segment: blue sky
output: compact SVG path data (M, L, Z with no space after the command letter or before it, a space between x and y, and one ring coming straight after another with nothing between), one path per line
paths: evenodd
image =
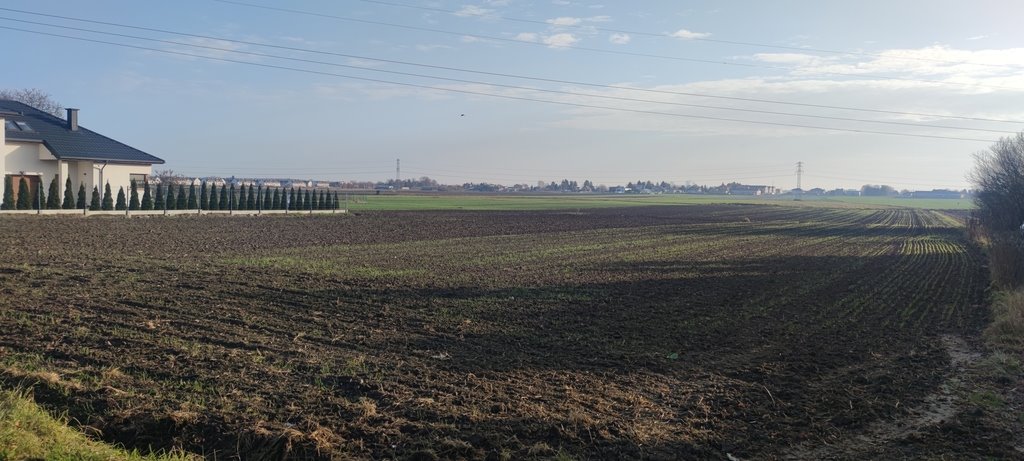
M81 108L80 124L168 160L166 167L185 174L371 180L393 178L395 159L402 158L403 177L428 175L444 182L534 183L565 178L612 185L638 179L715 184L732 180L795 187L795 162L805 162L804 187L857 187L866 183L886 183L901 188L966 187L973 154L1024 124L939 117L947 116L1024 121L1024 35L1015 21L1024 15L1024 4L1013 1L884 1L614 2L560 0L392 1L301 1L239 0L244 3L311 13L304 14L212 0L169 2L44 0L0 6L1 26L150 48L131 48L3 29L9 66L0 81L5 88L39 87L65 105ZM793 125L971 139L942 139L804 128ZM392 63L383 60L478 71L474 73ZM119 27L114 24L166 30L193 36ZM402 72L460 80L444 80L389 73ZM405 86L328 74L419 85ZM478 72L515 75L531 79L486 75ZM722 118L778 124L739 123ZM206 58L251 62L257 66Z

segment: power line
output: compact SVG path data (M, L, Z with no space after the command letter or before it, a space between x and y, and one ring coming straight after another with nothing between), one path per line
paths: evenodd
M804 53L810 52L887 58L959 65L972 65L990 67L1020 69L1024 67L1004 64L980 63L965 61L955 61L922 57L898 56L892 56L879 53L790 46L702 37L692 37L685 40L715 43L797 51ZM555 25L546 21L505 16L489 13L446 9L438 7L424 6L377 0L356 0L366 3L421 10L446 13L458 16L471 16L497 19L506 21L551 26ZM575 25L558 25L558 27L566 27L580 29L588 29L605 32L664 38L673 38L671 34L612 28L589 25L573 24Z
M379 62L509 78L573 85L670 95L713 98L717 99L818 108L898 115L1020 124L1024 121L914 112L886 110L841 106L726 96L700 93L650 89L530 76L507 73L482 71L455 67L425 64L399 60L385 59L366 56L255 42L155 28L92 20L6 8L0 7L0 10L88 23L198 38L277 49ZM98 31L10 18L2 18L7 20L97 33L155 41L161 40L102 31ZM168 42L183 45L200 47L202 45ZM358 66L344 66L367 70L367 68ZM283 57L279 59L301 60L297 58L287 58ZM305 61L316 63L320 61ZM229 50L214 48L223 51Z
M277 65L244 61L140 46L24 29L5 26L0 26L3 29L48 36L136 49L196 58L312 74L409 87L514 100L537 102L574 107L616 111L641 114L688 118L798 128L813 129L829 131L939 139L983 142L990 143L996 142L990 139L968 138L948 136L866 130L861 129L828 127L790 123L774 122L663 112L557 101L498 94L461 89L449 88L363 77Z
M4 20L78 31L198 48L230 53L346 68L355 69L372 72L432 79L505 88L575 96L579 96L624 101L742 112L855 122L930 128L985 132L1004 134L1016 134L1012 131L904 122L794 113L686 103L577 92L511 85L473 80L460 79L415 73L396 71L284 56L197 44L89 29L10 18L0 16L0 20Z
M210 0L217 2L267 10L339 20L349 22L427 32L503 42L549 47L546 43L526 41L512 38L452 31L356 18L286 8L255 4L232 0ZM560 45L559 48L565 48L591 52L699 63L754 68L763 68L790 71L798 70L790 67L763 64L745 63L633 52L586 47L571 45ZM1024 88L982 84L978 83L957 82L899 77L827 71L812 71L812 73L823 75L832 75L895 81L900 81L970 87L981 87L1022 91Z

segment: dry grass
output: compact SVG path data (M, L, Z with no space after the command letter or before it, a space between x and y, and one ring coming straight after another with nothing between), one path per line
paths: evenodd
M0 391L0 460L31 460L35 459L58 460L113 461L195 461L199 457L178 452L162 455L147 455L118 449L102 443L90 440L83 434L68 427L65 421L56 419L35 404L28 392L8 391Z
M1019 353L1024 352L1024 288L1001 294L992 305L993 320L985 332L985 337L989 344L995 348Z

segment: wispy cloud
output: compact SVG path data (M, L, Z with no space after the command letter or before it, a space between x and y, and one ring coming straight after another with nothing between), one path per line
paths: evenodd
M494 9L483 8L479 6L475 5L464 5L463 7L454 13L456 16L463 17L485 17L490 15L494 13Z
M711 34L702 32L696 32L685 29L680 29L668 35L672 36L671 37L683 39L693 39L706 38L712 35Z
M972 41L979 40L983 39L988 38L988 35L975 35L977 36L973 36L966 38L966 40L970 40Z
M531 32L523 32L516 35L515 38L516 40L528 42L538 42L540 37L539 38L539 34Z
M614 44L623 45L628 44L631 40L631 35L624 33L614 33L609 36L609 42Z
M543 37L542 42L552 48L559 48L571 46L579 42L579 39L574 35L570 33L559 33Z
M559 18L548 19L546 22L549 24L556 26L575 26L580 24L584 21L580 18L572 17L557 17Z

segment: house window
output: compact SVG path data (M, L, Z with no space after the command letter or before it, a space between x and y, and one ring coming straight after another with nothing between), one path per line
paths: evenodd
M25 122L21 121L17 121L5 120L5 129L8 131L19 131L30 132L35 131Z
M15 121L15 123L21 131L24 131L29 132L34 131L26 122L20 121Z
M8 131L18 131L18 129L14 122L10 120L5 120L5 129Z
M148 175L144 174L129 174L129 181L135 180L138 187L142 187L147 181Z

